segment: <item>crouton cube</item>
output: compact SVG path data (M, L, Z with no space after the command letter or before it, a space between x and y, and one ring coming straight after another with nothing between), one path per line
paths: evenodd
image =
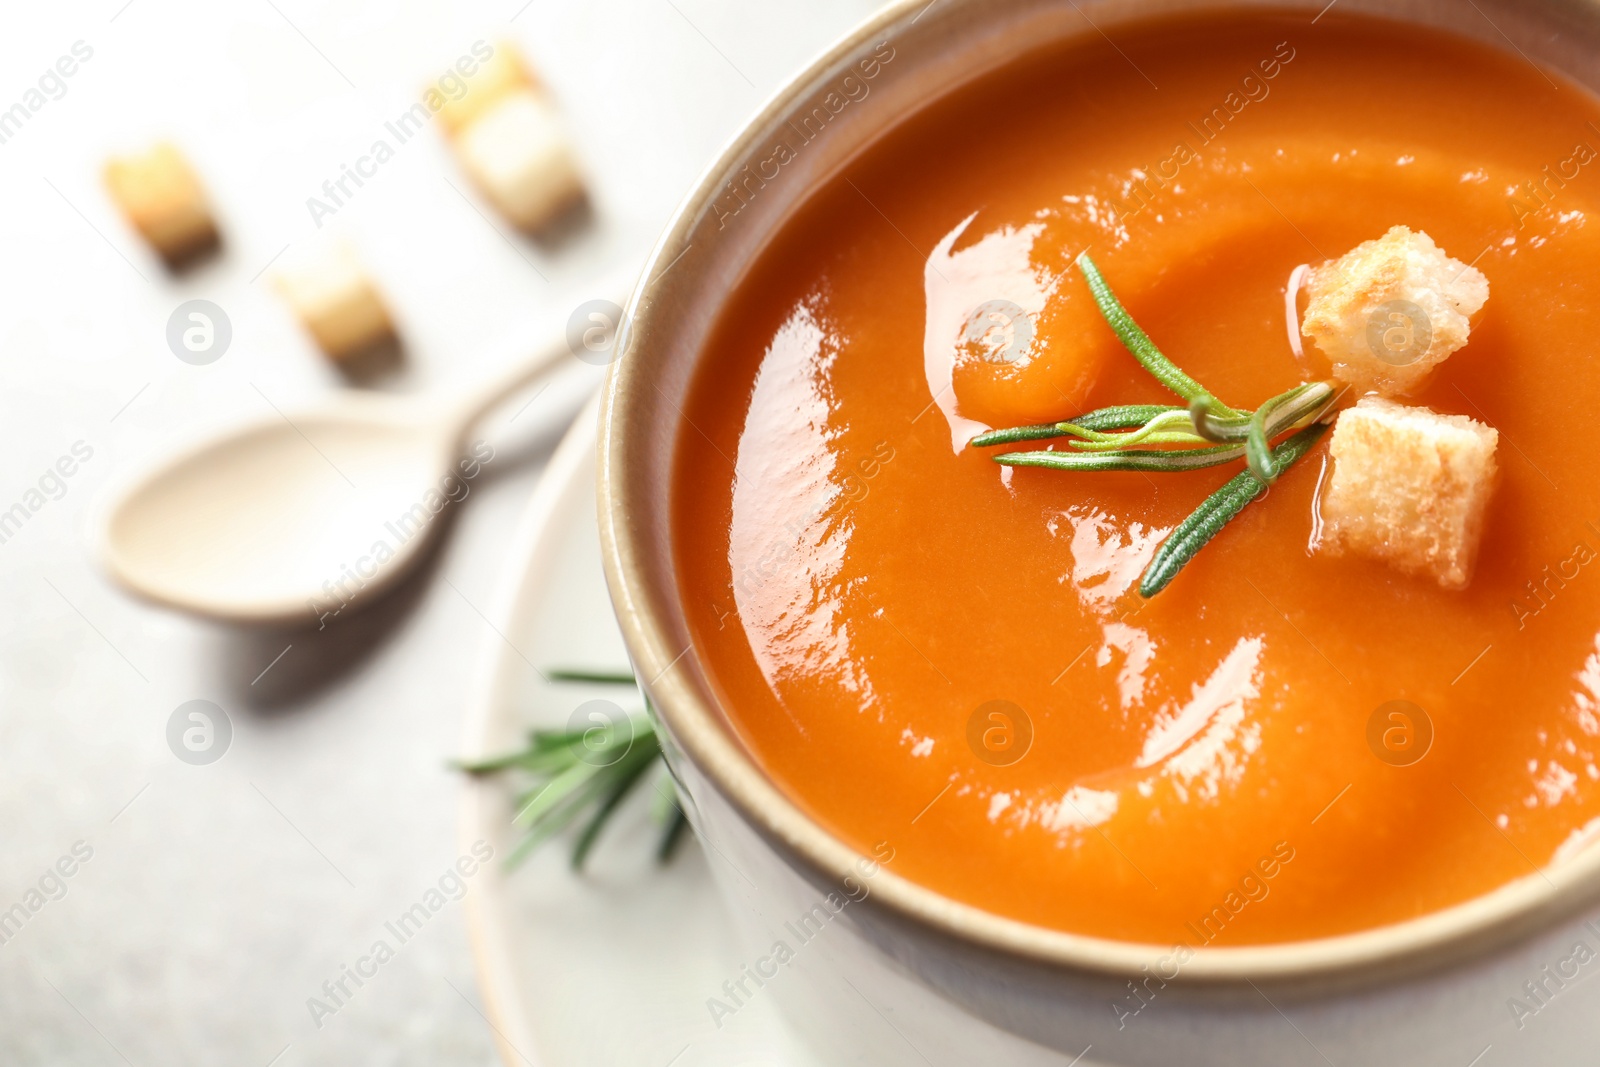
M1375 392L1385 396L1405 396L1416 390L1439 365L1467 343L1471 319L1488 299L1488 281L1481 272L1446 255L1427 234L1396 225L1381 238L1364 242L1344 255L1313 270L1308 280L1309 303L1302 321L1302 332L1332 363L1332 375L1359 392Z
M1332 471L1322 498L1322 535L1316 549L1335 555L1351 553L1383 561L1405 573L1429 575L1445 588L1462 589L1470 579L1496 472L1497 431L1468 417L1442 414L1369 396L1340 414L1331 438Z
M353 254L347 248L332 246L277 273L276 286L325 354L336 361L345 361L393 337L395 331L386 307L373 283Z
M142 155L112 159L104 167L104 182L121 212L172 268L176 267L218 244L218 231L198 177L175 146L161 142Z
M466 88L462 94L453 98L441 92L444 102L437 114L446 132L453 135L464 129L506 96L518 91L540 91L540 86L514 45L500 40L493 47L492 56L464 78ZM428 92L440 92L439 87L431 87Z
M536 232L584 194L583 182L557 114L548 100L528 90L510 93L462 131L455 143L464 168L496 207L524 231Z

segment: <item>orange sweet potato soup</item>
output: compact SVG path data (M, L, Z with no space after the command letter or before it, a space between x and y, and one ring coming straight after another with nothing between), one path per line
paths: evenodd
M779 786L830 831L862 850L891 841L895 872L960 901L1044 927L1141 942L1243 945L1334 935L1412 918L1482 894L1574 851L1600 811L1600 461L1584 412L1600 410L1600 110L1592 96L1512 53L1333 11L1318 21L1272 13L1156 23L1021 61L932 102L873 143L795 212L730 299L684 413L673 483L676 562L702 661L745 743ZM1284 294L1296 266L1328 261L1402 224L1489 279L1469 343L1406 401L1498 429L1498 474L1470 584L1458 590L1367 557L1312 552L1330 460L1326 437L1200 551L1162 593L1142 597L1139 577L1170 532L1244 463L1182 473L1084 472L1000 466L970 439L989 428L1061 420L1111 404L1180 404L1121 346L1073 262L1087 248L1130 313L1170 358L1231 404L1249 408L1311 377L1290 345Z

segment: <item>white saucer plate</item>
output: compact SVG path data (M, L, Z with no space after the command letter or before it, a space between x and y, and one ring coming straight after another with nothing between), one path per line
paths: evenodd
M756 1000L719 1028L706 1003L743 962L734 930L699 845L688 834L665 867L653 859L660 829L651 819L652 792L671 787L662 767L619 809L581 875L569 869L570 839L553 840L513 870L501 862L487 863L465 900L469 930L490 1025L505 1064L532 1067L626 1064L641 1067L817 1067L785 1030L770 1001ZM587 408L558 447L524 515L490 619L500 635L488 651L483 686L468 710L462 757L470 760L515 749L533 726L562 728L580 703L601 697L636 711L641 698L626 687L548 683L539 674L555 666L626 670L628 660L613 617L601 569L595 502L595 407ZM486 840L501 861L514 850L520 833L511 823L514 782L490 778L467 780L461 808L461 848Z

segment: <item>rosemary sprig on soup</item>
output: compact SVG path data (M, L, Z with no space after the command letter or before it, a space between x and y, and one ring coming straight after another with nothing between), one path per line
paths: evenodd
M1162 385L1185 402L1185 406L1127 405L1105 407L1059 422L991 430L972 438L973 448L1068 437L1068 450L1008 451L992 457L1001 465L1075 471L1188 472L1246 459L1247 468L1207 498L1158 549L1140 580L1139 593L1147 599L1162 591L1210 540L1314 446L1326 430L1336 402L1357 385L1382 396L1410 393L1467 340L1470 319L1487 300L1488 282L1479 271L1444 254L1427 235L1399 226L1309 273L1312 298L1300 330L1330 356L1336 380L1301 382L1248 412L1228 405L1167 357L1126 311L1087 250L1075 259L1099 312L1129 353ZM1364 400L1334 431L1335 470L1325 519L1329 552L1349 550L1386 560L1405 572L1429 572L1444 586L1463 587L1468 580L1493 479L1496 431L1464 417ZM1417 478L1431 451L1449 469L1442 479ZM1293 435L1275 448L1270 443L1284 433Z

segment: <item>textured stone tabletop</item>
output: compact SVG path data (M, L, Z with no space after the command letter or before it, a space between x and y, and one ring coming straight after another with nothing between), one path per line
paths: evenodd
M422 571L373 609L317 627L261 634L208 624L136 603L106 583L85 548L86 517L109 480L213 429L305 406L340 385L271 290L269 265L333 232L360 249L391 303L406 347L397 389L441 387L487 375L495 338L538 323L558 331L598 277L644 253L698 172L739 125L791 73L873 7L864 0L633 0L379 3L374 0L107 0L15 8L0 39L0 114L23 105L0 137L0 514L21 503L25 515L0 533L0 916L0 1065L489 1064L493 1059L458 903L449 901L331 1015L314 1019L307 1005L456 862L456 776L447 769L490 634L484 619L512 531L555 435L597 373L581 364L516 418ZM518 42L558 97L594 191L594 217L551 245L521 238L472 192L434 129L409 139L330 217L314 218L306 202L385 135L385 126L477 40ZM205 178L225 235L222 255L183 275L170 276L117 215L99 181L103 159L163 136L178 142ZM181 302L201 297L223 308L233 327L229 350L206 367L180 362L166 344L167 319ZM224 757L203 766L179 761L166 740L173 711L192 699L220 705L233 729ZM47 77L61 56L87 53L69 78Z

